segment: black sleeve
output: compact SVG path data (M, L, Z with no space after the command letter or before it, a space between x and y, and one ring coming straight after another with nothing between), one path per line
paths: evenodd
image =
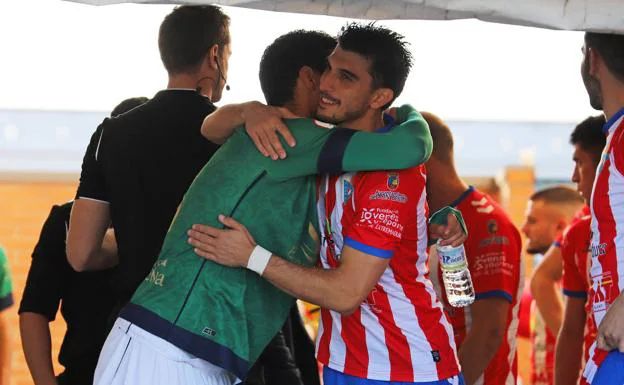
M19 310L19 313L30 312L41 314L45 316L50 320L54 320L65 286L68 282L72 271L71 267L67 261L65 251L66 227L69 221L69 215L71 211L71 203L63 206L54 206L43 226L39 240L33 251L32 260Z
M100 160L101 151L104 141L104 129L108 122L107 118L96 130L93 134L84 156L82 166L79 184L75 199L84 198L94 199L100 201L109 202L109 198L107 193L106 186Z
M299 370L295 363L290 349L286 343L283 333L280 331L271 341L262 353L257 361L256 365L262 365L264 374L264 381L265 385L303 385Z

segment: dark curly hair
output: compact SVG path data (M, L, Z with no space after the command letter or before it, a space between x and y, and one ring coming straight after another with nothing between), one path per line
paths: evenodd
M407 48L409 44L403 35L373 23L364 24L355 22L348 24L342 28L338 37L338 44L343 50L354 52L366 58L371 61L370 71L373 81L373 88L390 88L394 93L394 100L401 94L413 63L413 56ZM390 106L391 102L386 105L384 109Z
M279 37L266 48L261 59L259 74L260 82L267 104L278 106L282 106L293 100L295 87L299 72L303 66L307 66L321 74L325 71L327 64L327 57L336 46L336 40L326 33L317 31L296 30Z
M606 122L604 115L600 115L598 116L590 116L576 126L570 136L570 143L573 145L577 145L583 150L591 153L597 163L600 158L603 149L606 143L606 137L602 129Z

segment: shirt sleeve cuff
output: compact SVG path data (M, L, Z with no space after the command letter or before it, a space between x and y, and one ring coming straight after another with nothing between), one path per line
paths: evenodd
M478 300L499 297L497 298L502 298L511 303L513 302L513 298L511 294L502 290L492 290L494 291L489 291L475 294L475 300Z
M371 255L375 256L380 258L389 259L394 255L394 251L390 250L386 250L367 245L363 243L357 241L351 238L347 237L344 243L345 245L362 252Z
M111 203L105 200L93 198L88 197L79 195L78 197L77 195L77 199L80 199L93 201L106 204L110 204Z
M564 295L568 297L577 298L587 299L587 293L583 291L576 291L568 290L564 289L563 292Z

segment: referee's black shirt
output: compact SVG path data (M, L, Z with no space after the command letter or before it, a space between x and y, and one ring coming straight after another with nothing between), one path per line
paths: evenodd
M140 283L149 272L159 252L168 228L185 193L197 174L219 147L202 137L200 129L204 118L216 109L209 100L193 90L171 90L159 92L148 102L118 117L104 120L93 135L84 157L79 187L76 195L77 199L92 199L110 203L110 211L117 241L120 262L114 278L114 282L121 305L127 302Z
M59 384L91 384L97 361L108 330L107 319L117 300L111 291L110 281L112 270L76 273L66 260L65 243L72 202L59 206L54 205L42 228L39 240L33 251L32 260L20 306L19 313L29 312L43 315L50 321L54 320L60 303L60 311L68 326L59 353L58 362L65 367L65 371L59 375Z

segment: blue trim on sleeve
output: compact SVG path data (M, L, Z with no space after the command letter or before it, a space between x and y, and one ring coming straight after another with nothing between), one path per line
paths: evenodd
M569 297L576 298L586 299L587 297L587 293L583 291L573 291L564 289L563 292L564 295Z
M492 290L494 291L489 291L481 293L476 293L475 296L475 300L487 299L490 298L499 297L504 299L511 303L512 303L513 299L512 295L502 290Z
M475 190L474 186L470 185L467 190L462 193L457 199L450 204L450 206L455 208L465 199Z
M554 242L553 242L552 246L558 248L562 247L561 246L561 242L556 241Z
M352 239L353 238L346 237L344 242L344 246L345 245L367 254L386 259L392 258L394 251L390 250L386 250L373 247L362 243Z
M618 119L624 115L624 108L622 108L614 115L607 121L603 127L603 132L608 135L610 127L618 120Z
M14 300L13 295L14 294L10 293L9 294L1 298L0 299L0 311L6 310L6 309L10 307L14 304Z

